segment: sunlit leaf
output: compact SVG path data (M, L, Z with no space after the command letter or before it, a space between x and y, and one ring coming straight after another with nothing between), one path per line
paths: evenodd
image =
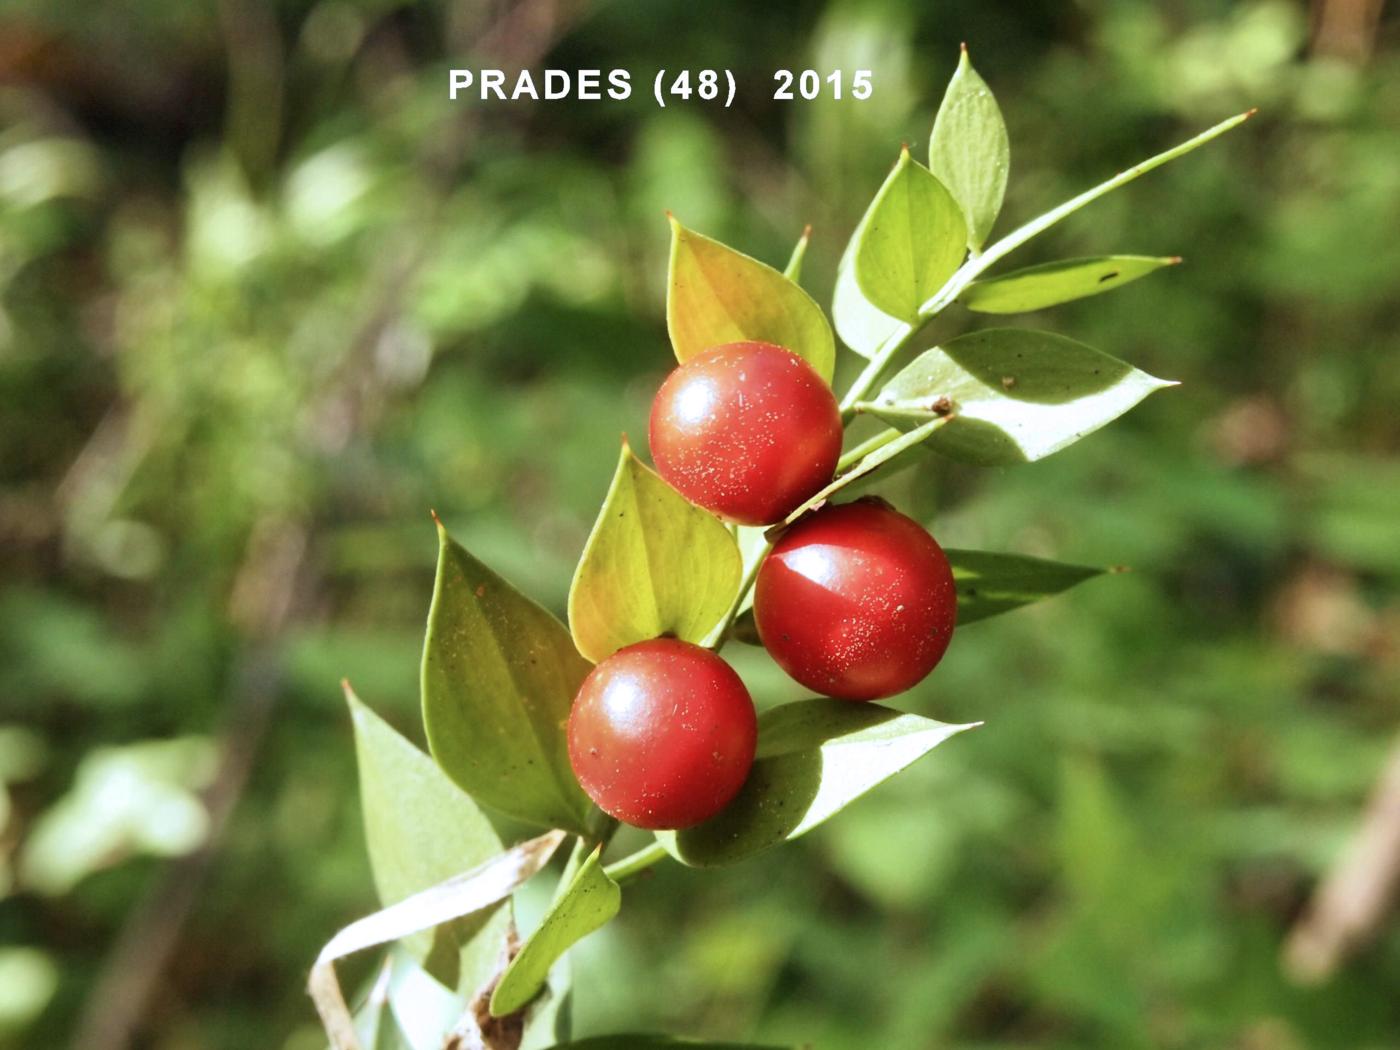
M854 273L862 295L880 311L907 322L916 322L921 306L937 293L962 263L966 249L966 226L958 205L948 190L930 171L913 160L906 148L878 193L864 222L854 256Z
M1116 255L1056 261L973 282L969 285L960 298L964 305L974 311L992 314L1006 314L1036 310L1112 290L1161 268L1179 263L1180 257L1157 257L1126 255Z
M551 967L574 944L609 921L618 913L621 902L621 889L601 868L601 845L580 866L568 886L558 895L535 932L525 943L504 973L491 998L490 1009L493 1015L502 1016L518 1010L535 997L544 986Z
M874 401L860 407L901 429L920 428L941 417L949 423L928 438L929 447L952 458L987 465L1000 465L1038 460L1069 445L1121 415L1154 391L1174 384L1149 375L1079 342L1051 333L1019 329L990 329L967 334L924 353L891 380Z
M856 230L846 248L838 265L832 303L833 324L844 345L865 358L872 358L883 344L908 327L905 323L881 311L868 300L857 282L855 270L855 251L863 231L863 223Z
M935 121L930 141L930 168L959 204L966 221L968 247L975 252L984 243L1001 208L1009 169L1009 140L1002 115L993 94L971 64L965 45L961 52L958 67L950 81Z
M557 619L476 560L439 526L440 552L422 667L424 721L433 756L452 779L481 803L535 825L583 831L589 806L569 767L565 728L572 699L591 666L577 653L569 633Z
M957 594L957 623L959 627L1018 608L1064 591L1079 583L1104 573L1104 569L1067 564L1028 556L994 552L953 549L945 549L954 577Z
M578 650L591 661L600 661L621 647L669 633L685 641L700 643L726 613L738 590L742 566L734 536L716 516L689 503L656 474L637 459L624 440L617 470L576 572L569 596L569 624Z
M657 835L668 851L688 865L709 866L735 862L807 832L969 725L950 725L872 704L816 698L784 705L760 714L757 759L739 796L717 817L696 827Z
M770 266L686 228L672 218L672 243L667 301L667 324L676 357L682 362L714 346L741 340L765 341L788 348L808 361L829 383L834 368L835 346L832 330L820 307L795 283Z
M355 730L361 800L369 858L379 899L386 907L484 862L504 849L496 833L474 802L444 774L433 760L401 736L358 699L346 683L345 691ZM425 968L447 988L472 988L486 979L505 941L509 907L475 916L408 939L407 945L424 963Z

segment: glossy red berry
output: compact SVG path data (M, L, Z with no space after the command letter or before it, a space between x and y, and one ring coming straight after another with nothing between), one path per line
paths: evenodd
M574 701L567 730L572 768L585 792L605 812L629 824L648 829L676 829L698 824L719 813L741 789L754 758L757 732L754 705L741 679L722 658L702 647L674 639L655 639L623 648L597 665L584 681Z
M851 700L871 700L901 692L920 682L943 657L955 625L956 595L950 566L939 544L918 523L877 501L861 501L820 509L782 534L757 576L754 610L758 634L775 661L795 680L824 695Z
M831 480L841 451L842 429L838 405L827 383L805 360L783 347L761 342L738 342L712 348L680 365L664 382L653 403L649 433L651 453L661 477L692 502L736 523L767 526L780 520Z

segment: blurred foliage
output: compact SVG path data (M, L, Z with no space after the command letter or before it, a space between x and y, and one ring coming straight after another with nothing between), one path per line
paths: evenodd
M1184 385L1044 464L977 473L929 459L888 486L946 542L1135 570L959 635L940 671L903 706L948 721L986 720L800 843L719 873L665 866L627 891L621 918L575 953L578 1032L648 1029L840 1047L1386 1047L1400 1039L1400 931L1391 923L1328 984L1304 990L1281 974L1281 940L1346 836L1400 721L1400 367L1400 164L1400 18L1347 0L989 2L806 0L792 5L392 3L388 0L0 5L0 888L0 1046L62 1046L102 978L104 959L168 853L194 848L211 824L201 802L227 734L237 739L256 654L271 651L282 678L241 799L143 1019L139 1046L168 1050L324 1046L301 986L328 933L373 906L339 676L416 739L417 656L435 552L430 505L482 559L557 610L612 470L619 430L641 436L651 394L670 362L662 316L668 207L687 223L781 266L805 221L816 228L804 279L827 302L841 246L904 141L921 142L964 39L1007 114L1012 146L1006 222L1027 218L1228 112L1264 107L1246 128L1080 212L1011 260L1015 266L1106 251L1185 256L1185 265L1033 319ZM448 65L632 68L638 93L628 103L448 103ZM742 85L734 109L652 106L645 85L659 67L731 67ZM771 102L774 68L874 68L870 102ZM265 597L286 575L267 538L306 536L293 612L277 622ZM763 705L796 694L757 649L735 658Z

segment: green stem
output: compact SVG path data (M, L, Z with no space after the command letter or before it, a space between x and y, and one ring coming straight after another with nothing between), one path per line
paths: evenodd
M595 811L594 818L587 821L588 833L576 837L570 854L556 887L553 899L557 902L572 883L580 867L589 855L597 848L605 849L620 826L619 821L599 811Z
M565 867L555 888L553 901L557 903L568 889L577 873L579 868L592 850L589 840L585 836L580 836L575 839L574 844Z
M653 840L651 844L605 867L603 872L615 882L623 882L643 872L668 856L667 852L659 842Z
M714 651L719 651L727 641L743 606L753 586L760 567L772 547L772 542L766 540L745 567L735 598L722 621L715 630L710 648Z
M841 456L836 467L836 475L839 476L870 453L877 450L895 439L899 436L900 431L894 428L888 428L856 446ZM853 409L859 409L857 404Z

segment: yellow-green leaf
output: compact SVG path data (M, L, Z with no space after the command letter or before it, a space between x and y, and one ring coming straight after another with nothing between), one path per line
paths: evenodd
M815 301L793 281L774 268L687 228L672 218L672 244L667 302L667 324L676 357L682 362L717 345L744 340L766 341L785 347L807 360L829 383L835 362L835 339L825 315Z
M714 515L689 503L635 456L624 440L616 473L573 579L569 597L569 623L576 646L583 655L597 663L626 645L667 634L695 643L701 642L725 615L738 590L742 569L740 554L732 533Z
M913 160L906 148L878 193L862 228L854 259L855 278L864 297L880 311L910 324L918 321L921 307L937 293L962 264L966 249L966 227L960 208L948 190L929 170Z
M544 986L551 967L573 945L611 920L620 911L621 889L602 869L600 845L578 869L568 886L558 895L538 927L503 974L491 998L489 1011L496 1016L509 1015L529 1003Z
M574 695L591 666L577 652L567 630L553 615L514 589L455 542L439 524L440 556L422 664L423 715L432 754L446 773L478 802L532 824L583 832L590 805L572 774L567 755L566 723Z
M1156 257L1133 255L1112 255L1055 261L972 282L960 297L963 304L973 311L992 314L1006 314L1036 310L1112 290L1157 270L1180 262L1180 257Z
M948 189L959 204L967 224L967 246L974 252L986 241L1001 207L1009 170L1009 139L1000 109L991 91L972 65L964 45L958 67L949 84L935 121L930 141L930 169Z

